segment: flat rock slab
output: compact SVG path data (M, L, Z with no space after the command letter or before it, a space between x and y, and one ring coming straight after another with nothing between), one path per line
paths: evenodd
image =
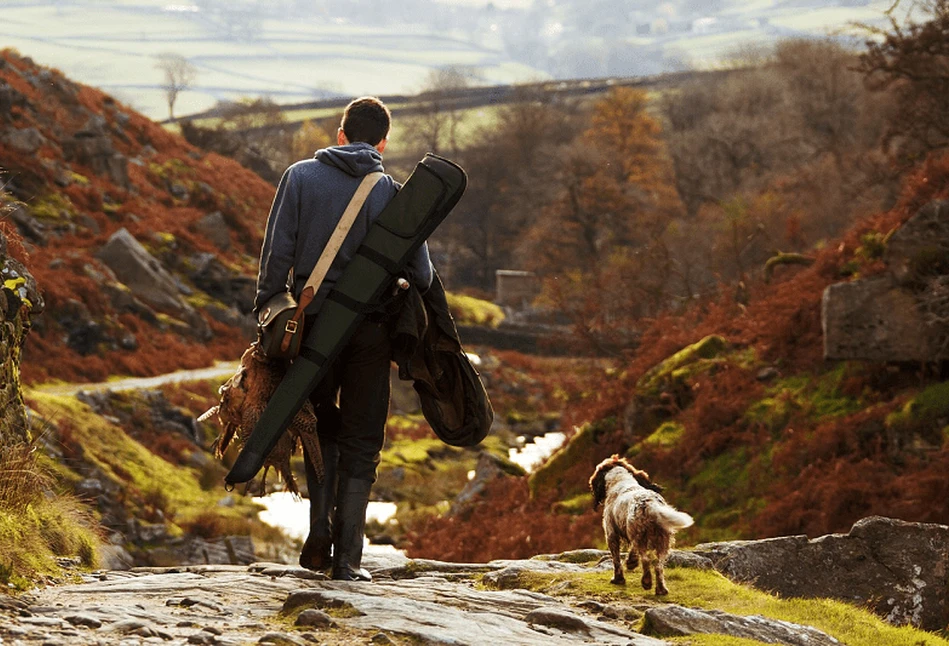
M439 577L425 576L413 579L374 582L370 584L343 582L314 582L311 587L297 591L288 597L285 609L290 611L304 607L342 611L347 617L338 621L354 627L411 636L425 643L482 646L486 643L519 645L584 644L655 646L666 643L596 619L551 597L523 590L500 591L480 590Z
M332 581L298 567L262 562L247 566L214 565L167 568L137 568L130 571L95 573L85 583L39 589L27 602L0 609L0 643L15 646L39 644L96 644L103 646L155 643L232 645L247 644L297 644L408 643L501 645L592 644L635 646L658 646L668 643L630 630L623 624L598 620L595 609L574 608L553 597L524 590L477 590L473 575L515 567L527 570L563 571L600 566L540 560L500 561L487 564L453 564L434 561L414 561L398 556L366 559L377 580L371 583ZM310 608L325 621L290 628L301 611Z
M673 605L667 605L647 610L645 614L645 630L651 634L663 637L686 636L696 634L719 634L749 639L769 644L781 644L785 646L841 646L840 641L815 628L759 616L739 616L719 611L694 609Z
M856 522L848 534L832 534L813 539L797 536L748 541L703 544L695 547L695 553L711 560L717 570L732 580L749 583L757 588L773 592L783 597L833 598L868 607L893 625L909 624L928 630L942 630L949 616L949 593L946 582L949 571L949 526L935 524L913 523L880 517L869 517Z

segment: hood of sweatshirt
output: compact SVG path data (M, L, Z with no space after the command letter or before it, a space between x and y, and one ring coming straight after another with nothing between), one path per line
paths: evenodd
M315 153L315 159L321 162L334 167L354 177L362 177L371 172L379 171L383 173L382 156L372 145L360 142L341 146L336 146L319 150Z

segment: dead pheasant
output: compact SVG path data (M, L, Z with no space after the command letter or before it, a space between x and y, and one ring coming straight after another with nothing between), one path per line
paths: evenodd
M199 417L199 421L207 420L216 414L222 429L212 446L215 456L221 458L235 436L242 444L253 430L274 391L279 385L285 371L282 361L268 360L258 349L255 342L243 354L238 371L220 387L221 401ZM265 462L260 490L264 492L268 472L271 467L287 482L287 489L298 495L298 488L290 466L290 458L296 449L298 442L304 447L320 480L323 476L322 459L316 429L316 416L312 405L308 400L295 417Z

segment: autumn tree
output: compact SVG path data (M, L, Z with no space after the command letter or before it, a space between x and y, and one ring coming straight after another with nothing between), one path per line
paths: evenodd
M164 92L169 111L169 120L174 120L174 107L180 93L191 87L197 75L197 70L184 56L174 53L165 53L158 56L156 66L163 74L162 88Z
M859 68L866 76L871 88L880 91L892 91L896 97L898 109L893 112L887 127L886 142L894 153L900 167L904 168L932 151L946 149L949 145L949 0L928 0L912 3L915 8L919 8L929 19L924 22L911 21L902 26L891 14L889 29L877 31L878 38L867 41L867 50L860 58Z
M648 114L646 96L640 91L620 88L594 104L587 127L559 156L554 197L529 229L523 255L529 266L543 276L546 295L558 308L570 314L579 332L601 348L628 344L635 329L635 318L657 312L666 305L667 289L672 269L663 236L682 209L673 182L672 168L664 150L659 123Z
M488 122L477 128L457 157L468 172L469 182L465 197L433 238L432 247L440 266L453 275L453 282L492 291L496 269L520 268L518 248L527 228L540 214L554 191L557 151L573 139L581 126L580 110L573 102L552 100L544 94L519 87L513 100L497 108Z
M854 70L857 54L829 41L790 41L779 43L765 59L757 55L757 65L704 77L664 96L660 104L678 192L685 205L689 229L702 244L704 259L687 249L689 242L679 234L672 256L691 258L688 268L680 267L689 277L688 293L714 290L722 282L739 284L760 271L765 261L778 251L802 251L845 228L856 216L879 208L891 198L894 184L886 179L885 160L877 150L888 105L865 89L861 75Z

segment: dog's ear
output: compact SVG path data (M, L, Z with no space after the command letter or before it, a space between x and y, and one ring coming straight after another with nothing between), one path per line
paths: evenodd
M639 484L643 487L660 494L664 489L662 486L652 482L646 472L638 471L634 476Z
M598 510L606 498L606 470L601 463L597 468L589 481L589 484L593 494L593 506L594 510Z

